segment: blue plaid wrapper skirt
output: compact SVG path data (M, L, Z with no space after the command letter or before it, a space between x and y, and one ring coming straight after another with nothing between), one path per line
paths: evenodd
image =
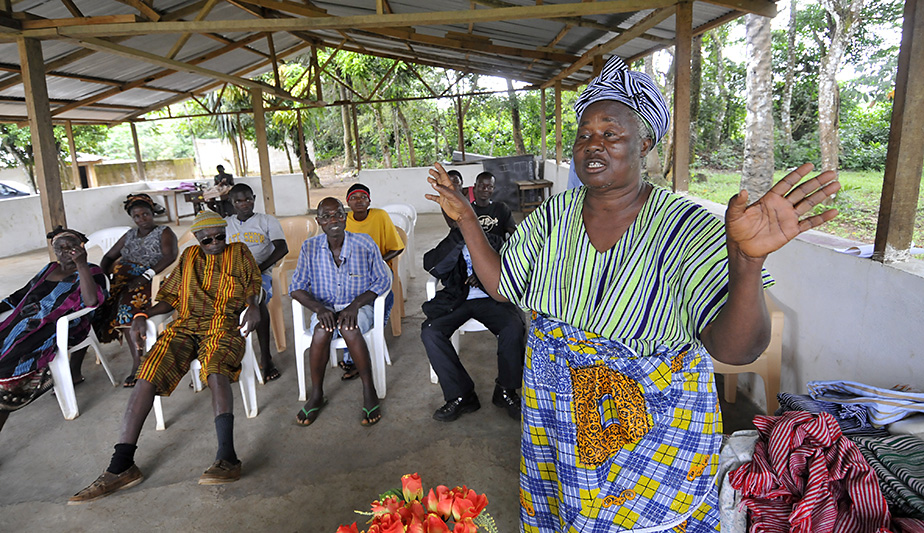
M696 532L720 530L715 479L722 431L721 414L714 383L712 361L703 348L677 352L663 348L641 357L623 344L548 318L535 316L529 334L524 372L520 491L521 531L528 533L575 532L586 533L679 531Z

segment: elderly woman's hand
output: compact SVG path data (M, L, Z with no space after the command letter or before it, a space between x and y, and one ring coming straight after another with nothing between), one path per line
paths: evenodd
M436 162L433 168L429 170L430 177L427 178L432 188L440 194L425 194L426 198L438 203L447 216L453 220L458 221L468 214L474 217L474 212L470 203L453 181L440 163Z
M820 214L799 219L814 207L839 190L840 185L833 171L826 171L811 179L798 183L815 167L807 162L790 173L768 191L760 200L749 206L747 191L742 191L730 199L725 217L726 233L730 244L736 245L739 251L752 258L761 258L777 250L803 232L821 225L837 216L837 209L829 209Z

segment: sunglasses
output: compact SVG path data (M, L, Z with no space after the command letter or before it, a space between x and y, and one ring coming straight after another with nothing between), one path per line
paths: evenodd
M212 237L206 237L200 240L200 245L206 246L211 244L215 241L224 241L227 235L224 234L219 234Z

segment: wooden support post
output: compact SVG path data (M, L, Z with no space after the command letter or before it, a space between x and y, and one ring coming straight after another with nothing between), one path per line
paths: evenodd
M58 161L46 81L41 41L29 38L18 38L17 43L19 52L23 83L33 149L35 177L40 190L40 199L42 206L45 228L48 233L58 225L67 226L59 173ZM53 261L55 256L49 244L49 255Z
M146 175L138 137L135 123L130 121L130 126L133 142L136 160L136 167L138 175L141 181L146 181Z
M300 108L296 110L297 116L298 135L300 166L305 184L307 208L308 208L309 212L312 206L310 195L310 182L307 161L306 145L304 140L302 116Z
M357 170L358 171L362 171L362 159L357 116L356 105L352 103L351 109L353 129L354 135L353 133Z
M692 43L692 2L686 1L677 4L676 10L675 70L673 127L673 191L678 192L687 192L689 187L690 141L690 94Z
M889 140L873 259L886 263L910 259L910 251L924 163L924 145L921 141L921 136L924 131L924 87L916 76L910 76L911 72L924 72L924 3L918 0L906 0L901 44L899 54Z
M250 88L254 118L254 127L256 135L257 148L265 212L271 215L275 215L275 210L274 195L267 142L266 127L263 103L263 95L262 90L255 88Z
M560 165L563 159L562 132L562 86L560 81L556 81L554 86L555 92L555 137L556 159L556 164Z
M71 159L71 177L74 188L78 190L83 188L80 179L76 148L73 132L72 122L69 120L65 122L65 127Z
M466 160L464 141L464 119L462 113L463 109L461 96L457 96L456 99L457 121L458 137L458 148L462 156L462 161Z
M544 167L547 157L547 128L546 105L546 91L543 87L540 91L540 101L541 137L541 152L542 164Z

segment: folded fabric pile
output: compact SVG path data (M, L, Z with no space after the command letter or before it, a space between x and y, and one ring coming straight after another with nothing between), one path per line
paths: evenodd
M807 383L807 390L813 399L839 404L845 406L855 406L865 408L873 425L881 427L915 414L924 413L924 393L913 391L880 388L856 382L844 381L814 381Z
M853 533L910 532L924 531L924 522L913 520L892 520L874 471L854 443L844 437L835 418L826 412L816 415L805 412L790 411L778 416L756 416L754 422L760 437L756 445L752 461L737 468L729 476L730 483L742 496L742 501L751 512L751 533L768 532L819 533L834 532Z
M859 438L855 440L861 452L878 476L880 487L894 515L924 519L924 441L914 436L900 435L877 439L869 438Z
M867 409L863 406L845 405L814 399L810 396L782 392L777 395L780 407L775 414L780 415L788 411L803 411L815 414L819 414L823 412L830 414L836 419L844 435L852 438L861 436L878 437L885 437L890 434L884 428L876 428L870 422Z

